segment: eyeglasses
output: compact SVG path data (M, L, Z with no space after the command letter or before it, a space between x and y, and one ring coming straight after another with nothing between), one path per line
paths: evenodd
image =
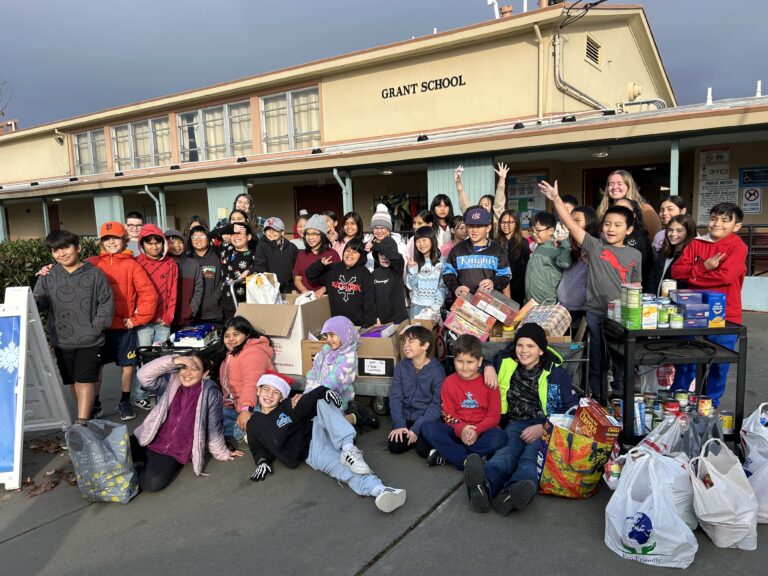
M193 235L192 237L191 235L191 240L194 241L204 240L208 238L207 237L206 235Z
M512 220L501 220L500 223L500 225L504 226L505 225L513 225L515 222Z
M143 225L144 224L126 224L126 228L136 228L141 229Z
M552 228L553 227L538 228L532 227L531 229L533 234L540 234Z
M305 231L304 235L307 236L313 236L311 237L317 236L321 236L321 233L316 231Z

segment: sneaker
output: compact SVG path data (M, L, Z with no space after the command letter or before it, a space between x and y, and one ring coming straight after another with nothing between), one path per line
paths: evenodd
M385 513L389 513L404 505L406 501L406 491L403 489L397 489L389 487L385 487L383 491L375 498L375 506L381 511Z
M152 408L152 403L150 399L148 398L143 398L143 399L133 402L133 405L136 407L146 411L150 411Z
M353 473L363 475L372 473L371 469L363 459L362 452L357 447L353 447L352 449L340 452L340 462L350 468Z
M130 401L121 401L118 405L118 409L121 421L125 421L135 419L136 415L132 405Z
M473 510L480 513L484 513L489 511L491 506L489 491L486 481L483 460L479 455L473 453L468 456L465 462L464 471L464 483L467 488L470 504Z
M533 481L527 480L523 480L513 484L499 493L493 500L492 504L494 511L503 516L507 515L513 510L521 510L525 509L537 492L537 485Z
M348 411L353 413L356 418L356 425L367 427L373 429L379 429L380 425L380 421L379 418L357 401L350 401L348 405Z
M102 417L103 416L103 412L102 405L100 401L94 402L92 409L91 418L92 419L97 419Z
M428 467L443 466L447 463L444 457L441 456L437 450L433 448L430 451L426 460L426 464Z

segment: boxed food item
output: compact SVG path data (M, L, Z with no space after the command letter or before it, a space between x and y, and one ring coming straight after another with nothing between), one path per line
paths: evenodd
M201 324L199 325L190 325L178 330L171 338L174 347L182 347L203 348L209 345L216 337L215 327L211 324Z
M498 291L489 291L478 289L471 299L471 304L495 318L504 324L508 326L512 325L516 316L520 309L520 305L515 301L508 298Z
M709 305L700 303L682 303L680 306L685 319L708 319L709 315Z
M684 303L702 303L702 294L698 291L687 289L681 289L679 290L669 290L669 296L672 302L678 305L682 305Z
M658 305L654 302L645 302L642 304L642 308L641 329L656 329L658 320Z
M709 327L725 327L726 303L726 296L724 293L711 290L701 290L702 298L702 302L708 305L709 309L709 315L708 317Z
M449 315L445 322L445 327L457 334L471 334L476 336L482 341L486 341L490 334L492 328L496 322L496 318L477 308L468 301L463 298L459 298L454 302Z
M685 318L683 324L683 328L705 328L709 327L708 318L695 318L691 319Z
M515 317L512 325L515 326L519 325L531 310L539 304L535 300L531 299L532 300L528 300L518 312Z
M617 440L622 428L622 423L612 416L608 414L605 408L596 401L590 398L581 398L573 420L572 431L592 439L598 442L612 444Z

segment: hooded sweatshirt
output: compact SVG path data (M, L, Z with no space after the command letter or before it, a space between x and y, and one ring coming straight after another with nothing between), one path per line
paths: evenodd
M357 350L359 334L352 322L343 316L335 316L326 321L322 328L322 333L334 333L339 337L341 344L337 350L332 350L329 344L325 344L314 359L312 368L307 372L305 391L310 391L320 386L332 389L342 397L342 407L346 410L349 402L355 398L353 385L357 375L357 367L358 363Z
M201 268L198 262L186 253L182 253L176 261L179 271L176 307L174 313L174 325L181 327L188 325L196 315L200 308L203 296L203 281Z
M717 241L713 241L709 235L694 239L683 251L681 255L672 266L672 278L687 282L690 289L709 289L726 294L726 320L740 324L742 320L742 312L741 291L746 273L747 245L735 234L731 234ZM718 267L713 270L706 270L705 261L719 253L725 254Z
M501 291L509 284L511 277L511 272L508 264L506 247L502 247L494 241L489 239L486 246L474 246L471 240L467 239L453 246L443 267L443 279L447 290L446 299L451 305L455 297L455 291L460 286L465 286L469 288L470 292L474 293L482 279L492 279L495 290Z
M376 315L382 324L393 322L398 324L408 318L408 313L405 306L405 291L403 279L404 261L395 242L390 236L374 244L372 250L374 257L374 267L373 276L374 296L376 307ZM382 267L379 262L378 253L389 259L389 267Z
M47 276L39 276L34 288L34 293L40 310L51 309L48 325L51 346L68 350L80 348L101 346L105 343L104 332L110 326L114 312L113 294L106 276L89 262L85 262L73 272L68 272L59 264L54 265Z
M395 367L389 394L389 405L394 429L406 427L407 420L413 422L410 430L416 434L421 436L421 427L424 422L431 421L439 421L441 413L441 390L442 384L445 379L445 372L439 361L431 356L428 363L417 372L411 360L407 358L398 363Z
M269 272L275 274L280 284L280 292L285 294L294 291L293 271L298 255L298 249L295 245L283 238L276 242L264 238L257 246L254 255L254 272L259 273Z
M221 298L223 285L221 261L213 247L209 247L203 256L198 256L196 252L192 251L191 256L200 266L203 286L203 294L202 299L198 313L196 317L201 320L220 320L223 316L220 302Z
M327 294L330 300L331 313L335 316L345 316L354 324L365 328L374 324L376 320L373 281L371 274L365 266L365 260L362 255L353 267L349 268L342 262L335 263L327 266L319 260L308 267L305 274L310 281L325 286Z
M538 304L557 304L557 291L563 272L571 266L570 243L566 238L557 245L551 240L539 245L530 257L525 274L526 300L535 300Z
M226 355L220 369L220 377L224 398L224 406L239 411L246 407L255 407L257 403L257 383L259 379L268 369L274 370L273 360L275 352L266 336L256 338L251 338L246 341L239 353L233 355L230 351Z
M169 327L173 321L176 306L179 270L177 264L168 254L168 243L162 231L156 226L152 224L145 224L139 235L139 243L141 254L135 259L147 273L158 294L158 302L153 322L161 322ZM160 236L163 241L163 252L161 258L156 260L146 256L142 243L144 239L151 235Z
M112 290L114 305L114 315L109 329L126 330L125 320L130 319L134 327L141 326L150 322L154 318L158 300L157 292L147 274L138 262L134 260L132 251L126 250L117 254L112 254L102 251L99 256L90 257L87 261L96 266L105 274Z

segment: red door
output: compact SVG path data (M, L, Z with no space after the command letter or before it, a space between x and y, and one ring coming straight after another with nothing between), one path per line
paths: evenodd
M340 220L343 215L343 203L341 189L337 184L331 184L320 186L294 186L295 214L304 208L310 215L315 214L319 214L327 210L330 210L336 213Z

